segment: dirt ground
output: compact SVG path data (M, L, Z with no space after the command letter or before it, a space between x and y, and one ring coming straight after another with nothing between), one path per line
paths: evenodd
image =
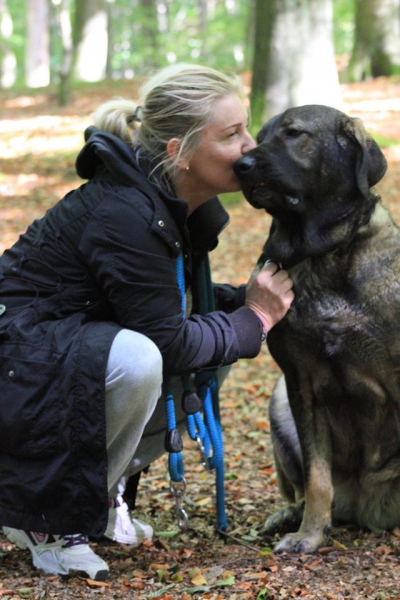
M261 530L266 517L281 506L273 464L267 414L268 401L279 371L265 346L257 359L241 362L233 367L221 393L221 419L224 431L226 484L225 497L229 527L225 539L216 533L214 474L203 471L195 444L186 438L184 454L187 485L185 505L189 518L189 528L182 533L178 528L174 512L174 500L169 490L166 458L162 458L151 466L149 473L142 477L137 502L137 515L153 525L156 533L154 541L134 549L102 540L92 546L110 564L110 577L106 583L94 582L78 575L69 577L47 576L32 568L29 553L16 549L0 535L0 596L12 600L23 598L63 600L98 598L110 599L207 600L253 600L299 598L314 600L370 599L375 600L400 600L400 532L362 531L354 527L333 528L328 545L312 555L273 554L272 549L276 540L263 537ZM60 112L53 97L46 95L15 97L10 93L0 100L0 250L8 246L33 218L37 217L77 182L73 167L75 155L93 107L111 95L131 92L128 84L117 84L119 89L93 88L84 95L76 95L71 106ZM343 85L344 111L361 118L372 133L396 139L399 143L384 150L389 162L389 170L378 190L400 224L399 188L400 132L400 85L397 81L383 79L359 85ZM269 218L242 202L230 208L231 222L212 258L214 280L237 284L245 282L268 233Z

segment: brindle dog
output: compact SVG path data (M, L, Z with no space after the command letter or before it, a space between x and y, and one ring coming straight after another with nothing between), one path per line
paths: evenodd
M324 543L332 521L389 529L400 525L400 233L373 187L385 174L387 163L378 146L365 131L360 121L330 107L311 105L291 109L269 121L257 136L259 145L236 163L235 170L247 199L254 207L264 209L273 216L270 233L259 262L270 259L288 270L294 283L295 300L286 317L271 330L268 336L269 349L285 375L275 388L270 405L271 428L280 491L291 504L266 520L266 533L290 531L276 546L275 551L313 552Z

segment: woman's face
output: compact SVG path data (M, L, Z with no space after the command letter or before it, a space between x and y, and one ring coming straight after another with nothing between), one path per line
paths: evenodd
M235 161L245 153L254 148L256 144L247 130L247 112L241 99L236 94L232 93L216 101L213 110L214 119L210 125L201 132L200 142L194 154L187 163L189 169L183 172L179 184L179 196L188 200L191 211L206 200L218 194L240 190L240 185L232 168Z

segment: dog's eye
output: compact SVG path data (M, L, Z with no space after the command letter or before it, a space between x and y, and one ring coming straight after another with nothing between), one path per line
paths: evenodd
M257 144L261 144L264 138L264 134L261 132L257 134L256 140Z
M301 136L304 132L302 130L298 129L292 127L285 130L285 134L287 137L294 138Z

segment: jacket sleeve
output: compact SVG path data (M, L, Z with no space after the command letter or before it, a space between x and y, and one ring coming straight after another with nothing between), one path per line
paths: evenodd
M192 315L188 318L182 317L181 298L175 268L175 258L165 241L152 229L153 209L150 205L151 201L144 196L137 198L141 210L131 210L132 201L127 202L125 192L118 197L118 190L110 189L111 196L93 213L81 239L79 250L86 260L100 287L104 290L116 321L123 327L143 333L155 342L163 356L165 372L172 375L231 364L240 358L257 356L261 348L259 322L252 311L243 306L230 314L220 311L215 311L204 316Z
M216 305L218 309L230 313L242 306L244 306L246 294L246 285L241 285L236 288L228 284L214 284L213 286Z

